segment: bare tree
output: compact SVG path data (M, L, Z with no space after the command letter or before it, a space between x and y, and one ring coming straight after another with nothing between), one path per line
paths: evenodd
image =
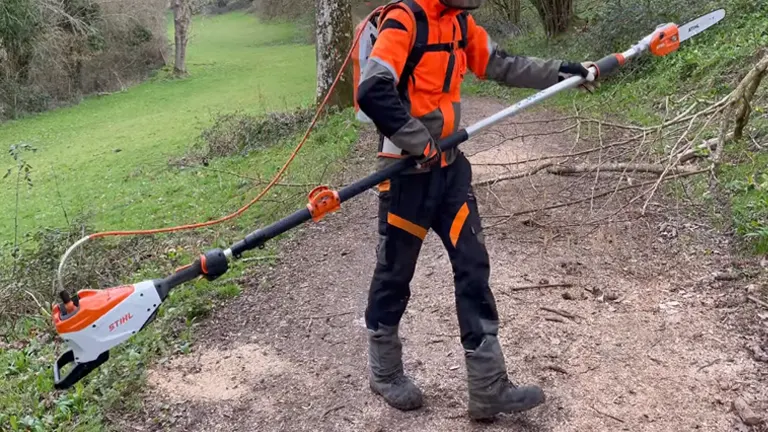
M350 0L316 0L317 77L317 97L318 101L322 100L330 89L335 78L342 66L352 42L353 32ZM351 69L347 68L329 101L328 106L344 108L353 105L353 83L351 73Z
M489 0L488 3L493 10L503 16L507 20L514 24L519 24L521 16L521 0Z
M187 73L186 66L186 51L189 35L189 30L191 23L191 9L189 4L189 0L171 0L171 6L174 16L175 40L175 54L174 73L182 75Z
M539 15L545 31L548 36L552 37L565 32L570 24L574 17L574 4L573 0L531 0L531 2L536 9Z

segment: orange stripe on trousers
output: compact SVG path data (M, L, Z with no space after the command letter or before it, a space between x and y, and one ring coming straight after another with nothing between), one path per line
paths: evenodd
M450 233L450 237L452 245L456 247L460 234L464 225L469 214L469 210L468 206L465 202L459 210L451 226Z
M387 222L391 225L401 229L417 237L423 241L427 234L427 229L424 228L409 221L391 213L388 213Z
M450 99L446 94L439 103L439 108L443 116L443 125L442 134L441 138L445 138L453 132L454 128L455 118L455 114L453 104Z

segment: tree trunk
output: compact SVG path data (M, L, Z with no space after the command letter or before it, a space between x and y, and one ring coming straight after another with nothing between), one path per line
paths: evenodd
M515 24L520 24L521 16L521 4L520 0L510 0L509 3L508 18Z
M188 34L191 23L191 10L187 0L171 0L171 5L174 16L175 42L175 54L174 73L181 75L187 74L186 65L186 51L188 39Z
M514 24L519 24L521 17L521 4L520 0L490 0L489 4L494 11L495 12L500 14L509 21Z
M547 36L552 37L566 32L574 16L574 9L573 0L531 0L531 2L536 9L539 15Z
M319 104L329 91L337 74L343 64L353 39L353 28L351 16L351 6L349 0L316 0L317 78L316 98ZM353 83L351 69L348 65L328 102L329 107L347 108L353 105Z

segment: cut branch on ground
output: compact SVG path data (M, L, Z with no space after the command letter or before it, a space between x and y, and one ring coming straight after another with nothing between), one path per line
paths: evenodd
M553 174L562 175L580 173L601 171L612 172L634 172L660 174L666 172L666 168L662 165L658 164L641 164L619 163L614 163L610 164L597 165L593 164L584 164L568 166L562 165L555 165L547 168L547 172ZM681 167L672 168L675 173L685 173L695 171L695 169Z

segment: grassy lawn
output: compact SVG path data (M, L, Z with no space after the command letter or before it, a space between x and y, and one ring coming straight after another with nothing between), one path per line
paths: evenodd
M26 142L38 150L21 154L32 167L30 188L22 181L19 198L20 234L36 232L45 227L68 227L64 215L85 217L96 229L138 229L207 220L230 213L252 198L263 186L254 185L253 178L270 179L292 151L297 141L296 135L248 153L210 159L208 165L171 163L186 155L199 136L218 114L237 112L253 114L288 110L313 104L315 89L314 46L295 44L297 30L291 26L260 23L250 15L235 13L195 19L188 54L190 77L173 79L165 69L151 79L115 95L90 98L78 105L0 125L0 148ZM193 349L195 324L225 300L237 295L240 289L232 279L240 276L250 263L239 262L223 278L211 283L199 281L175 289L160 309L157 320L131 340L111 352L110 361L68 391L54 392L51 365L64 349L53 333L49 318L43 314L0 318L0 431L103 431L111 429L110 412L139 410L147 366L175 354L187 354ZM237 221L189 235L148 239L150 250L133 247L130 243L96 241L84 260L99 266L120 265L122 269L111 283L125 283L162 277L209 247L226 245L240 235L303 206L306 190L336 172L358 134L349 110L323 120L284 178L292 187L278 187ZM0 246L13 240L16 186L16 174L5 179L0 195ZM13 160L3 151L0 168L15 167ZM50 296L50 283L27 289ZM61 252L48 253L57 262ZM53 274L53 268L33 270ZM117 251L113 257L105 257L108 250ZM0 258L8 255L9 248L3 248ZM29 241L30 254L38 246ZM270 254L271 245L259 254Z
M22 188L19 208L20 234L44 226L65 226L62 207L71 215L87 213L97 229L127 229L148 228L208 219L227 213L247 201L255 191L239 189L237 177L212 174L195 169L179 170L168 167L169 158L183 154L216 113L237 110L253 113L281 110L311 103L314 97L315 75L314 46L293 44L295 30L291 25L263 24L250 15L233 13L220 16L195 19L188 52L189 77L181 80L170 77L167 71L160 71L153 79L120 93L104 97L92 97L75 106L0 125L0 149L22 142L30 144L38 150L24 156L32 167L33 186ZM270 151L235 160L216 161L214 168L253 174L270 175L286 153L284 148L276 148ZM12 239L15 202L15 176L10 176L0 191L0 242ZM301 160L309 165L314 158L329 159L328 148L310 148ZM13 160L3 155L0 168L13 167ZM293 172L304 173L306 166Z

